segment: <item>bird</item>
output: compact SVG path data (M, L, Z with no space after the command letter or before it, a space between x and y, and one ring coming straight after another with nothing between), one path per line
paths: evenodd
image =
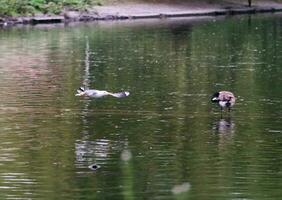
M77 90L77 94L74 95L77 96L86 96L94 98L100 98L106 96L112 96L117 98L121 98L129 96L130 93L127 91L120 92L116 93L109 92L104 90L88 89L84 88L86 87L81 87Z
M219 107L220 105L221 111L225 108L227 108L229 112L231 111L231 107L233 107L235 103L236 99L233 93L229 91L218 91L220 92L215 92L212 97L211 100L214 103L218 103Z

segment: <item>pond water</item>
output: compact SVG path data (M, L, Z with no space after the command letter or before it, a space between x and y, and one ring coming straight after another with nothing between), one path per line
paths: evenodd
M282 30L281 15L254 15L229 18L194 19L174 19L80 24L72 26L59 25L55 26L17 27L0 29L0 199L184 199L218 199L282 199L282 66ZM130 91L130 96L120 99L109 97L94 99L75 96L76 90L81 85L112 91ZM219 107L210 103L210 96L217 90L229 90L234 92L237 97L237 102L231 113L224 112L221 116ZM94 164L98 166L98 170L93 170L88 167Z

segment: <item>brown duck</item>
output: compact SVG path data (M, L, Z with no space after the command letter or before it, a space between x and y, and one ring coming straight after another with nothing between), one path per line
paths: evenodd
M221 108L222 111L225 108L227 108L230 112L231 108L232 107L233 107L235 103L236 99L233 93L228 91L221 91L214 93L211 99L212 102L214 103L218 103L218 104Z

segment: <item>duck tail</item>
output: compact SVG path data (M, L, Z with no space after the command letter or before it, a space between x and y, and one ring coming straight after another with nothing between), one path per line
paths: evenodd
M117 98L121 98L129 96L131 94L127 91L123 91L125 92L111 93L109 94Z

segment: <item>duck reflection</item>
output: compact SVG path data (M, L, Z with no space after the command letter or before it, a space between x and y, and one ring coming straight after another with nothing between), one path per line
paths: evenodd
M222 118L217 122L215 126L216 126L215 128L218 133L226 135L230 135L234 134L234 129L235 125L233 121L232 121L230 117L229 117L225 119L223 118Z
M231 118L229 117L227 118L221 118L215 123L214 128L218 134L219 140L219 146L224 146L232 141L235 131L235 124Z
M85 168L85 166L89 166L90 164L94 163L98 160L102 161L107 159L108 155L109 154L111 149L111 145L109 140L102 139L98 139L94 141L84 140L78 140L75 145L76 161L77 167L81 168Z

